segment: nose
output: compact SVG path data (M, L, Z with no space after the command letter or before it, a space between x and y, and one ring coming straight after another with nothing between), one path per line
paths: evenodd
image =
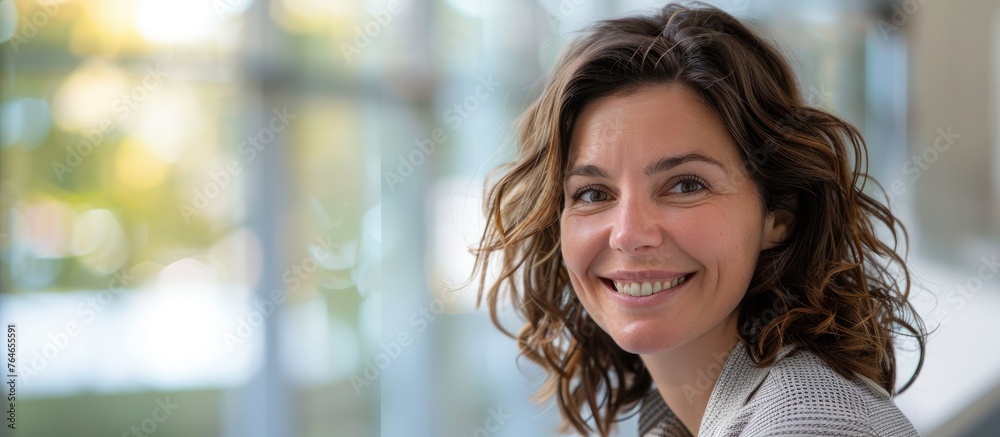
M609 242L611 248L630 256L636 256L641 255L660 246L664 238L661 227L662 221L662 212L648 199L634 199L622 199L616 207Z

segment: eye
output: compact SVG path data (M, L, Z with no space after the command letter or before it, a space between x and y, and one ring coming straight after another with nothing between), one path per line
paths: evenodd
M707 188L707 184L701 179L693 176L685 177L675 183L669 191L670 193L679 194L692 194Z
M593 186L587 186L575 192L572 199L582 201L586 203L593 203L606 201L610 199L609 193L605 190L599 187Z

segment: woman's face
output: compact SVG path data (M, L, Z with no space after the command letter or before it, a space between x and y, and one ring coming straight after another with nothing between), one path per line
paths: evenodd
M627 95L609 96L590 103L581 111L572 130L568 165L564 183L565 202L561 218L561 251L575 292L591 317L627 352L645 354L663 352L734 325L735 311L746 291L761 250L784 238L784 227L774 223L774 217L763 212L759 196L734 143L718 116L691 89L678 85L656 85Z

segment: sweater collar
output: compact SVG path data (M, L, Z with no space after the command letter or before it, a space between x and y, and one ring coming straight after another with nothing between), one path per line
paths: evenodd
M717 423L721 423L748 403L769 373L770 367L759 368L755 365L745 346L741 342L737 342L726 361L712 390L700 428L700 434L713 428ZM654 386L644 399L640 408L639 435L646 435L655 431L657 436L674 437L690 436L689 432L665 403ZM785 345L778 352L775 362L783 358L795 349L795 345Z

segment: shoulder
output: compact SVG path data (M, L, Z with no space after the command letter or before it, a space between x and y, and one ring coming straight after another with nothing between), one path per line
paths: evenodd
M746 431L753 435L808 434L846 436L912 436L917 434L911 424L892 402L888 394L869 381L857 376L849 381L825 364L821 358L804 349L797 349L775 362L762 382L745 407L749 414Z

